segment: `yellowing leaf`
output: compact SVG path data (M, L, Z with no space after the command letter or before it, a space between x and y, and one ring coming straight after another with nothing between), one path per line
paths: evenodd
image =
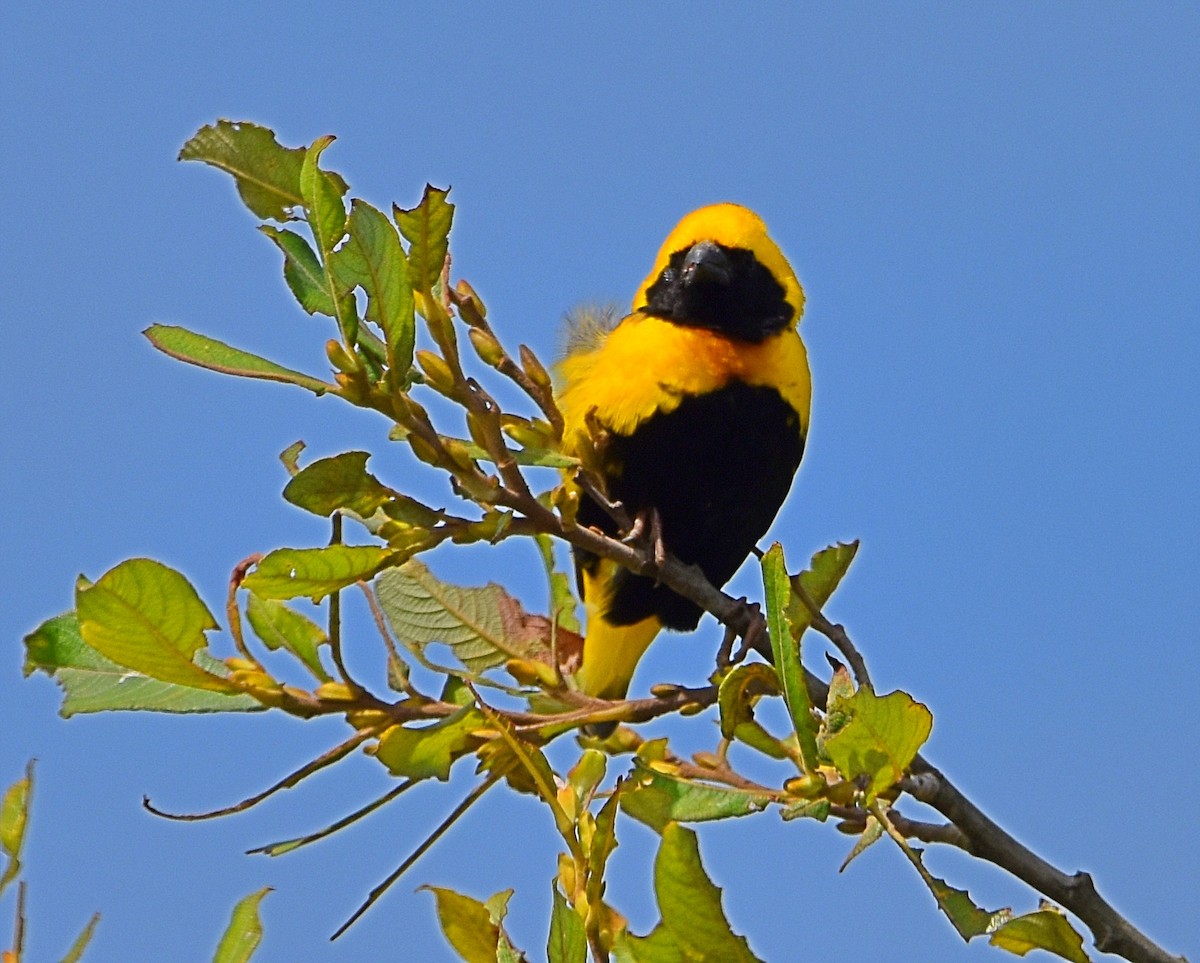
M474 899L447 888L426 886L422 887L435 895L439 920L445 936L456 953L468 963L496 963L500 932L499 926L493 922L488 907Z
M323 548L275 550L262 559L243 581L243 587L264 598L285 599L304 596L318 601L325 596L362 580L369 580L392 560L388 550L374 546L331 545Z
M0 876L0 895L21 871L21 857L28 820L29 802L32 791L34 765L32 761L26 765L25 776L7 789L0 801L0 848L7 856L4 872Z
M319 648L329 643L324 630L310 619L290 608L280 600L264 599L250 592L246 607L247 619L256 635L272 650L283 649L298 658L320 682L333 681L321 662Z
M447 780L452 764L463 755L473 751L478 741L472 736L484 723L484 718L477 709L466 707L434 724L422 727L392 726L383 733L374 751L377 758L394 774L416 780L428 778Z
M340 509L348 509L362 518L369 518L391 497L392 492L365 469L370 453L360 451L352 451L314 461L305 467L288 482L283 491L284 499L319 516L327 516Z
M158 680L196 688L235 693L238 689L223 677L204 670L193 659L206 645L205 631L219 628L215 620L185 576L151 559L134 559L120 563L92 585L81 579L76 590L76 608L83 641L110 660Z
M898 782L929 735L932 725L932 717L928 709L906 693L898 691L879 697L868 687L863 686L852 696L838 703L837 708L847 719L839 731L824 740L824 749L842 777L850 782L866 776L865 798L868 803L879 793Z
M812 557L809 568L792 577L793 587L801 587L819 610L823 607L841 582L856 554L859 542L855 541L850 543L839 543L821 550ZM788 604L788 618L794 637L808 628L812 620L811 612L800 597L793 592Z
M431 292L440 279L448 247L448 238L455 207L446 200L449 191L435 188L427 184L421 201L414 209L406 210L394 205L393 214L401 233L411 243L408 259L413 289L423 292Z
M1073 927L1062 912L1052 907L1047 907L1035 912L1013 918L1004 923L991 934L989 943L1022 957L1033 949L1043 949L1075 963L1089 963L1089 957L1082 951L1083 938Z
M67 953L59 963L77 963L82 957L93 936L100 919L100 913L95 913L69 949Z
M763 728L754 715L754 706L761 697L779 695L779 681L776 672L769 666L757 661L737 666L721 680L718 696L722 737L735 738L773 758L782 759L787 757L787 753L778 740Z
M724 963L747 963L757 960L744 938L733 933L723 912L720 891L707 876L701 864L695 833L676 824L668 824L664 828L654 870L655 890L662 920L648 937L629 937L627 942L636 961L677 960L720 960Z

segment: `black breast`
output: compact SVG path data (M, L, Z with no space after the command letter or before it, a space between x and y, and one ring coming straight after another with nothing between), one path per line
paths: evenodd
M631 517L651 506L659 511L665 546L683 562L698 565L711 583L719 587L728 581L770 525L787 494L805 447L798 414L774 389L734 381L716 392L686 397L674 411L646 419L631 436L612 436L606 459L617 468L608 479L610 495L624 504ZM698 623L702 610L669 589L625 570L619 572L606 620L624 626L655 614L669 629L690 630ZM616 526L599 506L587 499L580 507L579 520L614 535ZM576 564L584 570L595 564L596 558L580 552Z

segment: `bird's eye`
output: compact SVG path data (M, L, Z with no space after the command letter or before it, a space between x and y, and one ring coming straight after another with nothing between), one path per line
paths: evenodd
M667 267L662 272L660 276L660 281L666 284L670 284L674 282L676 278L676 273L675 269L671 267Z

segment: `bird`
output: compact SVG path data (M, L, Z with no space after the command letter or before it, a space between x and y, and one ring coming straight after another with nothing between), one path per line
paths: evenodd
M811 382L806 349L797 330L806 299L801 283L760 216L737 203L717 203L692 211L666 236L649 275L634 296L631 313L609 326L585 312L557 365L558 404L563 417L563 451L578 458L602 483L603 496L620 504L639 532L653 532L663 548L686 564L697 566L714 586L724 586L766 532L788 494L805 449L811 401ZM639 661L660 630L691 631L697 626L703 610L665 586L612 561L575 548L575 575L587 617L581 662L575 677L580 692L605 699L624 699ZM596 499L582 495L576 521L613 537L628 537Z

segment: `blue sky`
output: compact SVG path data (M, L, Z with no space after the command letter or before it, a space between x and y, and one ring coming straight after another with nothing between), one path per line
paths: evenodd
M484 896L512 885L511 932L535 959L543 951L555 850L549 818L531 799L488 799L337 945L325 938L467 788L428 785L344 836L278 861L240 855L247 848L320 826L388 787L378 765L358 759L248 816L185 827L143 813L141 794L176 810L213 808L255 791L343 737L341 725L255 717L172 718L124 714L59 720L55 687L42 677L22 682L20 637L69 604L76 574L98 575L121 558L147 554L185 571L217 609L230 567L249 552L321 543L324 526L281 501L278 451L302 437L316 456L365 446L389 457L382 423L291 388L222 379L155 355L138 333L152 321L175 322L320 373L327 330L295 308L282 284L276 255L221 174L173 159L191 132L221 116L258 121L292 145L338 134L325 160L375 205L415 203L425 182L453 186L455 271L481 291L499 330L553 357L561 313L581 299L629 299L674 221L700 203L736 199L762 212L804 282L815 393L809 451L775 531L795 563L835 539L862 539L860 556L832 608L866 653L879 689L903 688L931 706L936 722L927 754L1012 833L1065 869L1092 871L1102 892L1170 950L1198 955L1200 837L1192 825L1200 745L1195 574L1200 567L1200 400L1200 211L1199 12L1187 4L761 4L750 10L703 2L568 11L547 5L169 4L115 12L80 3L8 5L0 15L0 118L7 133L0 188L5 376L0 385L4 530L0 619L0 784L36 755L39 781L29 850L30 960L60 956L94 909L103 913L90 961L208 959L235 899L269 884L261 960L449 959L421 881ZM828 828L761 817L703 830L700 845L735 925L762 958L999 959L998 951L960 943L898 853L881 845L837 876L848 841ZM653 840L625 825L610 895L643 932L655 920L645 879ZM469 582L501 577L538 604L533 557L517 551L434 556L439 572ZM708 622L697 639L657 643L634 685L702 679L719 632ZM930 864L987 905L1033 909L1031 893L951 852ZM711 721L652 727L694 749L711 743ZM754 572L743 572L733 588L754 594Z

